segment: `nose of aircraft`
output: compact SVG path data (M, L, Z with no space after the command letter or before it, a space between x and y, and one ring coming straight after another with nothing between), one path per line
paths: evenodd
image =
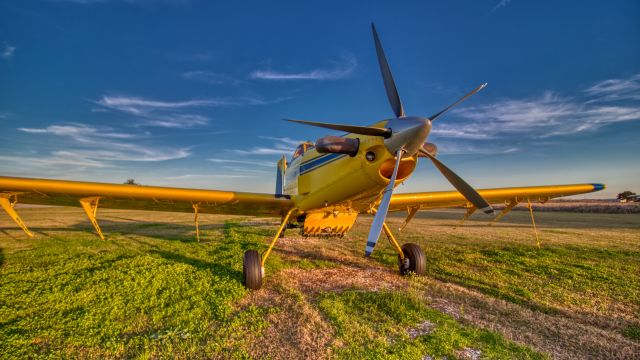
M431 129L431 122L428 118L416 117L403 117L389 120L386 126L387 128L391 129L391 136L384 141L386 147L391 153L395 153L402 148L405 152L405 157L412 156L417 153L427 138Z

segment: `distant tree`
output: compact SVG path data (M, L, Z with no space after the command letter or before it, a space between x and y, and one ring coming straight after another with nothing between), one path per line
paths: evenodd
M129 179L127 179L124 183L124 184L131 185L140 185L140 184L135 182L135 179L131 178Z
M636 193L629 191L625 191L623 192L618 194L617 197L618 200L625 200L630 197L636 195Z

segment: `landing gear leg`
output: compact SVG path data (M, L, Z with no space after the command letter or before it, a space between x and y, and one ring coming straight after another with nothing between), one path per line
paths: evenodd
M410 273L413 273L417 275L423 275L426 271L426 257L422 248L416 244L408 243L401 246L399 244L391 232L386 223L383 223L383 229L389 240L398 253L399 270L402 275L406 275Z
M260 254L255 250L249 250L245 252L243 259L243 273L244 279L243 283L246 288L253 290L261 289L262 284L262 280L264 273L264 265L275 244L283 232L287 224L289 218L295 209L291 209L282 220L282 222L277 232L267 250L261 258Z

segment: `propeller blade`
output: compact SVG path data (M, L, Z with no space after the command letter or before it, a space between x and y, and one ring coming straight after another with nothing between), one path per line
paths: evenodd
M374 23L371 23L377 56L385 87L388 98L393 111L396 117L404 117L405 115L393 77L387 61L380 41Z
M433 121L435 120L446 112L464 101L481 90L485 88L488 84L487 83L483 83L478 87L473 90L451 105L430 117L430 120Z
M283 119L286 121L314 126L318 127L331 129L335 130L344 131L351 133L363 135L374 136L380 136L388 139L391 135L391 129L349 125L327 123L317 122L303 120Z
M396 154L396 160L392 176L388 185L384 190L382 199L377 209L368 237L365 252L365 256L369 257L378 241L387 214L391 199L400 162L404 153L404 152L401 148Z
M455 173L432 155L423 149L419 149L420 153L429 158L439 170L460 193L477 208L489 215L493 215L494 211L490 204L474 189Z

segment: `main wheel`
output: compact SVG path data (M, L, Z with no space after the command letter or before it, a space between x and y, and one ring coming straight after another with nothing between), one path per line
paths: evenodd
M261 288L262 282L262 278L261 257L259 253L255 250L248 250L244 253L243 262L243 266L244 284L247 289L256 290Z
M402 250L404 255L404 260L398 255L399 261L399 270L402 275L406 275L411 272L415 273L417 275L423 275L426 271L426 257L424 252L422 248L415 244L411 243L407 243L402 246Z

